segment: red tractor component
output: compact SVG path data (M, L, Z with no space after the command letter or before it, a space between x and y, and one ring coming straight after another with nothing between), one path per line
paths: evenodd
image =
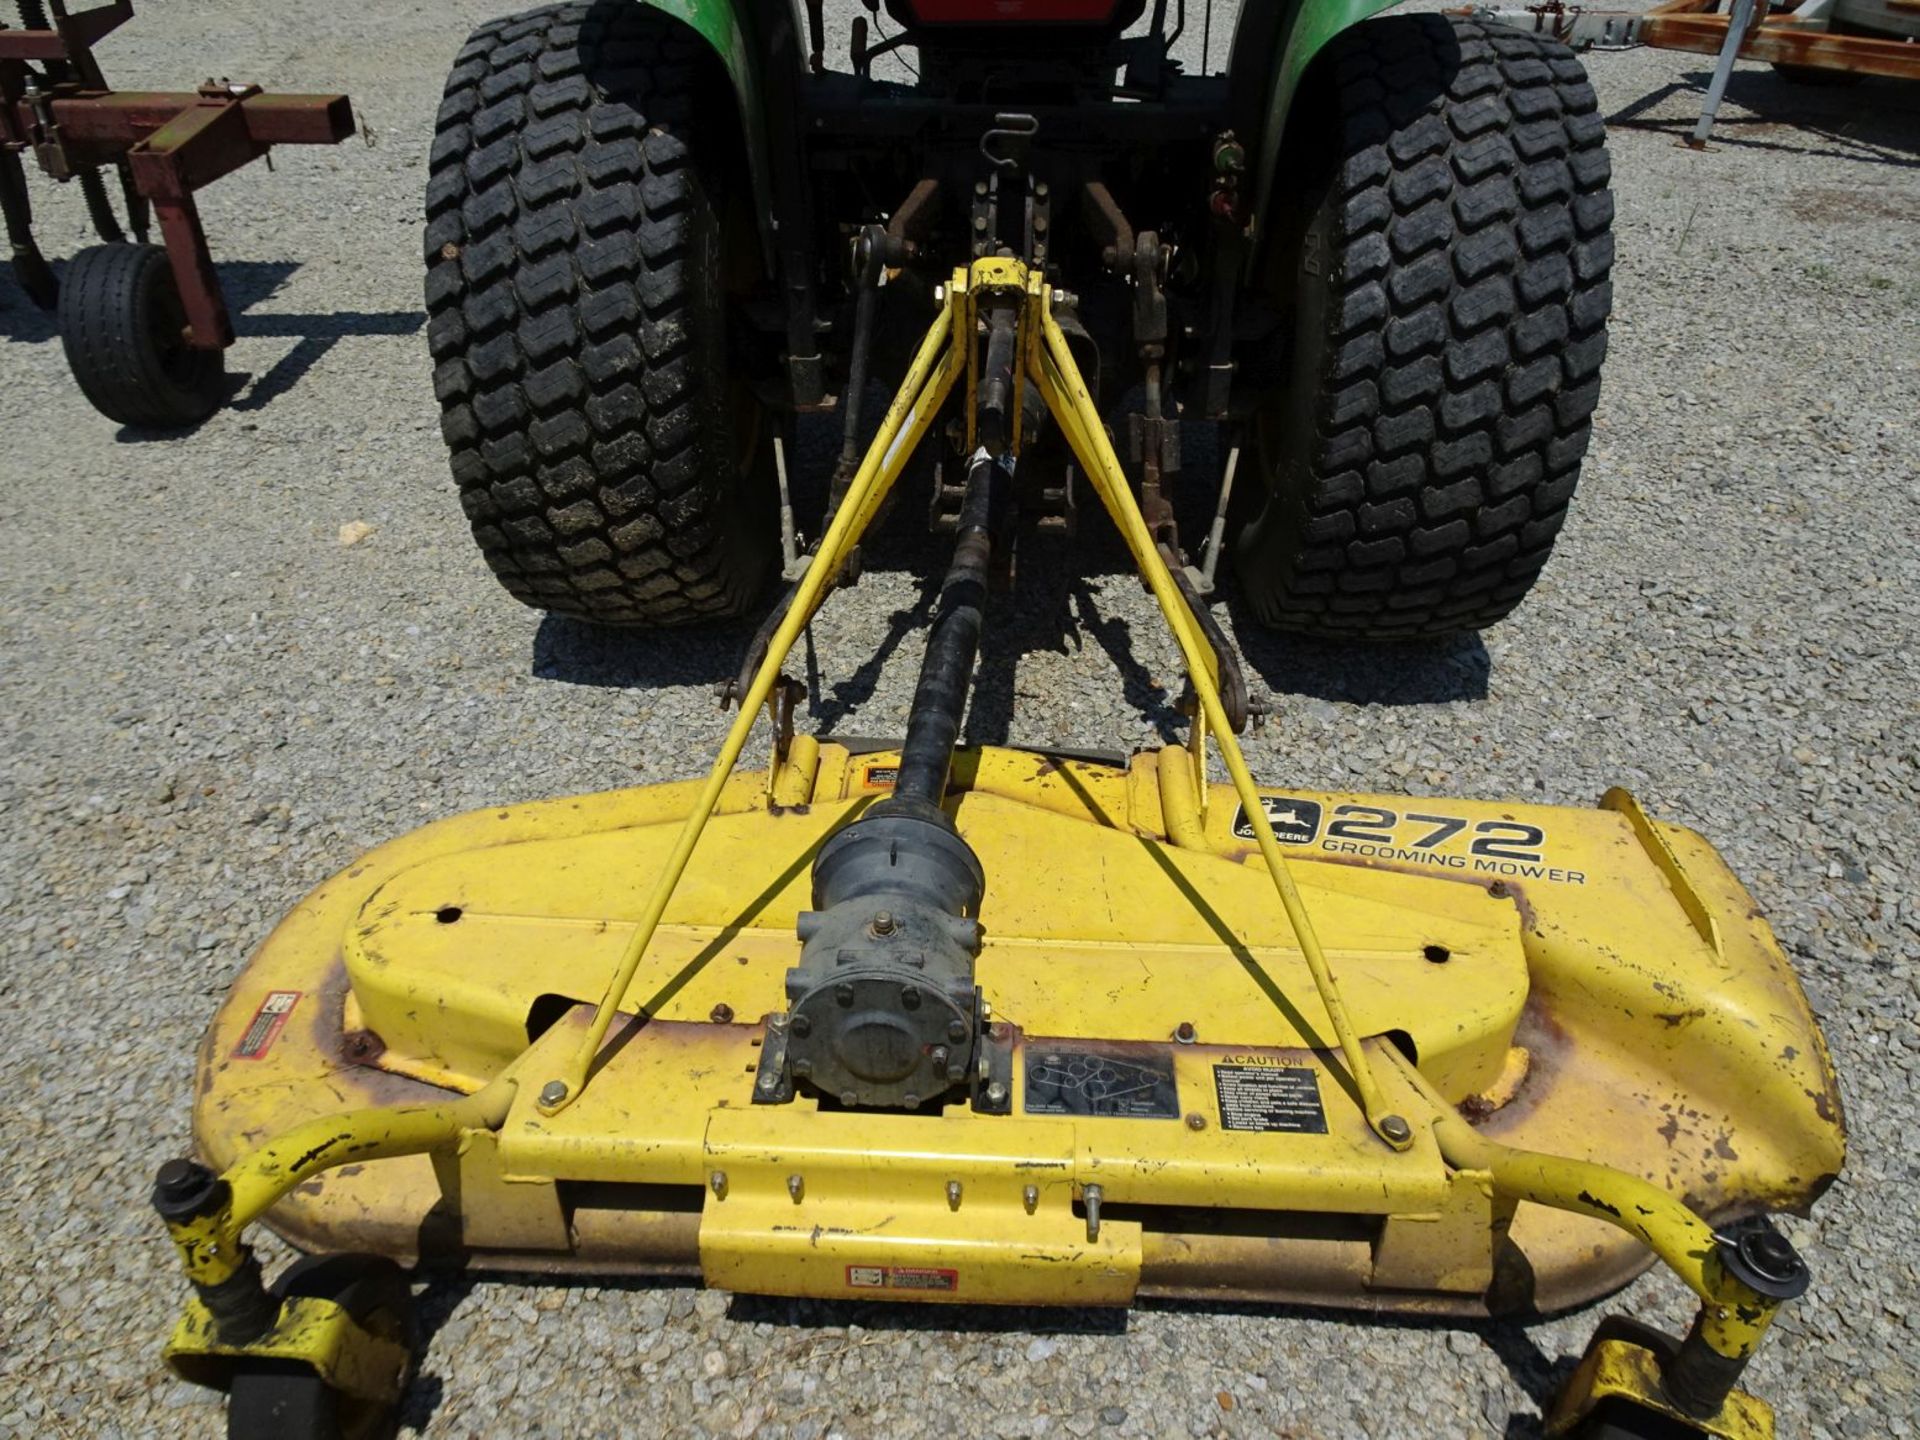
M115 92L104 81L91 46L132 16L131 0L69 14L63 0L19 0L22 29L0 27L0 195L17 281L36 305L59 314L63 342L77 381L96 409L123 424L158 427L193 425L217 408L226 390L222 353L234 336L193 193L283 144L335 144L354 133L354 117L346 95L266 95L255 85L210 80L191 93ZM46 175L80 183L100 244L73 257L62 284L36 245L21 154L30 151ZM117 170L129 223L122 229L102 175ZM165 245L146 243L155 217Z

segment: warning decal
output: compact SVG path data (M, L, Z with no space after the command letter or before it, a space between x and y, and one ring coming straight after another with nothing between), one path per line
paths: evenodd
M1026 1050L1025 1108L1027 1113L1095 1117L1179 1119L1180 1111L1171 1053L1166 1047L1147 1045L1073 1045L1054 1043Z
M874 790L895 788L898 777L898 764L874 764L866 767L862 777L863 788Z
M233 1052L234 1059L261 1059L276 1041L303 992L291 991L272 991L263 1001Z
M847 1265L846 1270L846 1284L851 1288L953 1292L957 1290L957 1270L944 1268L872 1265Z
M1307 1067L1248 1064L1218 1064L1213 1067L1222 1128L1228 1131L1325 1134L1328 1128L1319 1092L1317 1072Z

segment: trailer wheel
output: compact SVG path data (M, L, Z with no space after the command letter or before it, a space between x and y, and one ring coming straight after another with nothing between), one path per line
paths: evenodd
M1613 209L1602 121L1581 63L1556 40L1472 21L1420 14L1360 23L1328 45L1295 105L1281 171L1310 176L1294 221L1270 255L1270 284L1291 321L1287 335L1250 359L1275 384L1253 418L1250 449L1259 485L1237 539L1237 573L1255 616L1271 626L1338 639L1402 641L1484 628L1510 613L1539 575L1564 519L1587 445L1607 341Z
M58 324L68 364L84 396L105 416L124 425L147 428L176 428L197 424L218 409L227 388L223 351L190 348L184 340L185 316L165 249L156 245L117 243L84 248L69 262L59 290Z
M397 1407L352 1396L333 1389L311 1369L296 1362L263 1360L246 1363L233 1377L228 1408L228 1440L387 1440L397 1429ZM277 1296L302 1295L330 1299L341 1305L364 1330L405 1347L410 1358L418 1348L418 1334L411 1296L401 1269L390 1260L369 1255L341 1254L309 1257L295 1263L273 1289ZM394 1381L403 1390L412 1360Z
M610 625L667 626L737 615L752 604L770 572L776 538L770 426L728 352L726 278L754 243L740 144L701 45L680 23L642 6L556 5L479 26L458 57L439 112L427 199L426 294L442 428L463 507L487 562L510 593L532 607Z

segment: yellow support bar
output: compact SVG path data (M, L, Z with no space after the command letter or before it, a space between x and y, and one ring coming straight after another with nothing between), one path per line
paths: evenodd
M930 329L796 593L770 643L704 785L597 1006L595 1014L578 1048L540 1090L536 1101L542 1113L553 1114L565 1108L585 1086L593 1060L619 1007L790 651L864 531L951 389L958 370L953 343L957 334L970 334L971 322L963 273L957 273L946 303Z
M1149 533L1092 398L1074 362L1063 332L1051 316L1050 291L1038 284L1031 292L1040 307L1031 371L1052 414L1126 542L1181 650L1201 711L1194 721L1211 731L1330 1020L1370 1126L1390 1147L1404 1151L1412 1144L1412 1130L1406 1118L1388 1111L1297 885L1280 851L1220 699L1216 662Z

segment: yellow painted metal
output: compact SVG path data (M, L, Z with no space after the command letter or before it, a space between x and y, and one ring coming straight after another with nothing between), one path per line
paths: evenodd
M223 1174L232 1194L227 1223L235 1236L283 1196L312 1177L343 1164L363 1164L399 1155L418 1154L456 1143L464 1130L497 1127L515 1093L516 1081L504 1075L483 1090L466 1098L439 1105L384 1107L320 1116L280 1134L242 1157Z
M1703 1418L1680 1412L1666 1398L1661 1384L1660 1357L1645 1345L1628 1338L1609 1337L1603 1330L1586 1354L1557 1401L1544 1429L1548 1437L1573 1437L1587 1417L1609 1402L1623 1402L1685 1428L1682 1432L1716 1440L1774 1440L1775 1426L1771 1407L1753 1395L1737 1390L1731 1393L1715 1415Z
M1487 1235L1486 1169L1448 1167L1426 1122L1404 1156L1376 1143L1331 1064L1332 1031L1229 787L1215 786L1204 815L1174 799L1189 762L1177 746L1118 767L999 749L959 752L949 808L990 875L978 976L997 1018L1023 1037L1095 1038L1169 1047L1176 1060L1181 1108L1204 1124L1030 1116L862 1117L869 1149L938 1158L983 1206L1007 1177L991 1136L1040 1156L1071 1147L1074 1181L1105 1184L1109 1204L1143 1205L1141 1273L1156 1292L1266 1294L1411 1308L1469 1306ZM1660 827L1690 889L1716 917L1727 960L1713 956L1625 814L1527 805L1266 790L1281 811L1319 814L1318 836L1290 856L1363 1034L1400 1036L1434 1095L1421 1099L1388 1047L1372 1053L1391 1105L1417 1118L1460 1102L1483 1106L1469 1134L1517 1150L1570 1155L1692 1199L1705 1214L1804 1205L1839 1165L1842 1139L1831 1073L1806 1005L1752 901L1697 835ZM659 870L697 787L678 783L506 808L446 821L376 851L293 913L250 967L208 1039L195 1128L209 1159L228 1164L283 1129L341 1106L444 1096L410 1076L446 1072L475 1088L505 1071L544 1076L580 1043L593 995L640 919L629 877ZM595 1080L561 1116L542 1115L522 1086L499 1133L464 1137L495 1152L457 1171L473 1249L532 1262L674 1267L737 1251L745 1221L711 1233L709 1121L749 1107L763 1014L780 1009L818 844L886 790L898 755L820 744L806 801L770 809L762 776L734 778L637 972ZM402 1158L313 1176L268 1215L303 1243L412 1252L443 1193L432 1163ZM1587 1298L1630 1277L1646 1251L1603 1216L1559 1210L1545 1192L1510 1216L1543 1308ZM1222 1131L1211 1067L1290 1053L1320 1070L1328 1137ZM793 1169L836 1168L844 1121L803 1101L773 1109ZM230 1059L266 994L306 994L278 1046L259 1059ZM570 1235L553 1224L554 1184L628 1185L687 1199L573 1203ZM1542 834L1537 862L1475 854L1475 837L1515 828ZM371 1066L340 1056L348 984L356 1019L387 1047ZM1377 1229L1281 1232L1307 1213L1356 1216ZM1353 843L1329 828L1358 814L1392 843ZM915 1202L940 1215L946 1179L933 1174ZM1423 850L1438 815L1459 832ZM905 1253L919 1244L905 1219L890 1234ZM544 1013L546 1032L525 1056L528 1027ZM1200 1043L1167 1045L1183 1018ZM1536 1058L1516 1077L1515 1045Z
M1043 767L1039 756L962 754L957 824L993 877L980 917L989 930L977 972L997 1011L1033 1034L1090 1034L1165 1042L1181 1018L1194 1020L1202 1037L1237 1044L1331 1046L1332 1031L1267 877L1241 840L1219 854L1146 842L1126 825L1124 782L1083 780L1095 767ZM555 838L419 864L383 885L378 917L349 938L348 963L367 1025L402 1055L431 1048L446 1064L484 1074L524 1046L529 1014L544 992L586 998L575 977L604 973L631 931L637 899L616 880L660 866L679 817L612 828L590 842ZM1517 913L1479 888L1321 865L1302 881L1331 936L1360 1022L1371 1034L1404 1029L1450 1096L1460 1101L1497 1081L1528 989ZM793 925L810 902L809 873L816 848L875 798L857 790L849 797L816 794L804 813L745 808L717 815L630 990L628 1008L660 1018L703 1020L721 1003L745 1020L782 1007L781 979L798 957ZM1451 957L1444 967L1424 959L1425 946L1444 936ZM437 918L451 904L462 913L452 926ZM743 874L757 877L753 893L741 893ZM1084 991L1099 996L1097 1023Z
M1293 931L1375 1133L1397 1150L1410 1145L1411 1127L1404 1117L1386 1108L1309 913L1258 798L1258 792L1227 720L1220 695L1217 662L1156 548L1063 333L1050 314L1050 291L1035 277L1037 323L1033 369L1041 395L1126 542L1182 652L1192 686Z
M1717 957L1724 955L1717 923L1708 905L1692 888L1676 855L1658 826L1628 791L1614 786L1602 796L1601 806L1624 814L1650 857L1670 882L1676 900L1701 936Z
M1123 1302L1139 1291L1268 1295L1413 1309L1472 1309L1503 1288L1502 1254L1519 1257L1522 1305L1564 1306L1622 1283L1652 1249L1703 1297L1730 1302L1702 1331L1724 1355L1749 1351L1770 1316L1720 1270L1705 1216L1805 1205L1838 1169L1845 1139L1825 1045L1766 923L1708 845L1611 791L1602 810L1256 789L1220 709L1215 660L1153 546L1037 276L1000 260L958 274L705 779L458 816L374 851L288 917L236 987L204 1048L196 1138L232 1184L234 1203L182 1248L194 1278L215 1282L245 1260L238 1231L259 1214L298 1240L406 1253L435 1246L538 1265L699 1267L712 1284L793 1294L948 1300ZM887 791L899 757L795 737L764 777L731 773L785 656L954 386L972 370L981 293L1022 292L1020 356L1159 599L1200 698L1191 743L1113 765L992 748L957 753L946 806L989 877L977 978L1014 1057L1013 1114L848 1116L802 1098L774 1108L752 1104L765 1015L781 1009L818 847ZM1149 1119L1040 1113L1026 1108L1025 1057L1086 1041L1169 1059L1178 1105ZM1251 1125L1222 1098L1232 1077L1286 1070L1319 1124ZM300 997L274 1048L239 1055L269 995ZM1232 784L1207 783L1207 739L1219 745ZM346 1029L377 1037L360 1059L342 1044ZM1410 1121L1404 1138L1378 1133L1390 1115Z
M1449 1165L1486 1172L1497 1194L1570 1213L1584 1214L1619 1227L1643 1243L1705 1303L1701 1314L1703 1339L1722 1356L1742 1360L1753 1353L1782 1303L1752 1289L1724 1269L1713 1228L1677 1197L1646 1180L1593 1162L1504 1146L1481 1135L1421 1079L1413 1067L1400 1063L1398 1068L1434 1102L1432 1132Z
M587 1082L590 1066L708 822L792 647L911 454L914 442L936 416L956 372L950 336L971 323L959 275L946 306L930 329L826 533L739 706L739 711L664 867L658 873L646 909L603 990L592 1024L578 1047L540 1087L538 1103L550 1114L570 1104Z
M342 1306L325 1298L296 1296L284 1300L276 1323L259 1338L242 1346L220 1341L212 1315L199 1299L190 1300L163 1352L166 1363L185 1381L226 1390L237 1367L244 1363L271 1362L294 1363L310 1368L329 1386L350 1396L383 1404L397 1400L411 1357L406 1346L365 1331Z
M814 1111L796 1115L746 1107L712 1115L703 1149L710 1182L698 1240L706 1282L727 1288L845 1299L863 1294L950 1302L1048 1304L1127 1304L1134 1296L1142 1261L1139 1224L1108 1221L1090 1239L1086 1218L1073 1212L1085 1189L1077 1180L1074 1127L1026 1122L987 1130L931 1119L875 1143L871 1118ZM795 1156L794 1139L804 1138L804 1160ZM1025 1202L1028 1185L1038 1192L1031 1211Z

